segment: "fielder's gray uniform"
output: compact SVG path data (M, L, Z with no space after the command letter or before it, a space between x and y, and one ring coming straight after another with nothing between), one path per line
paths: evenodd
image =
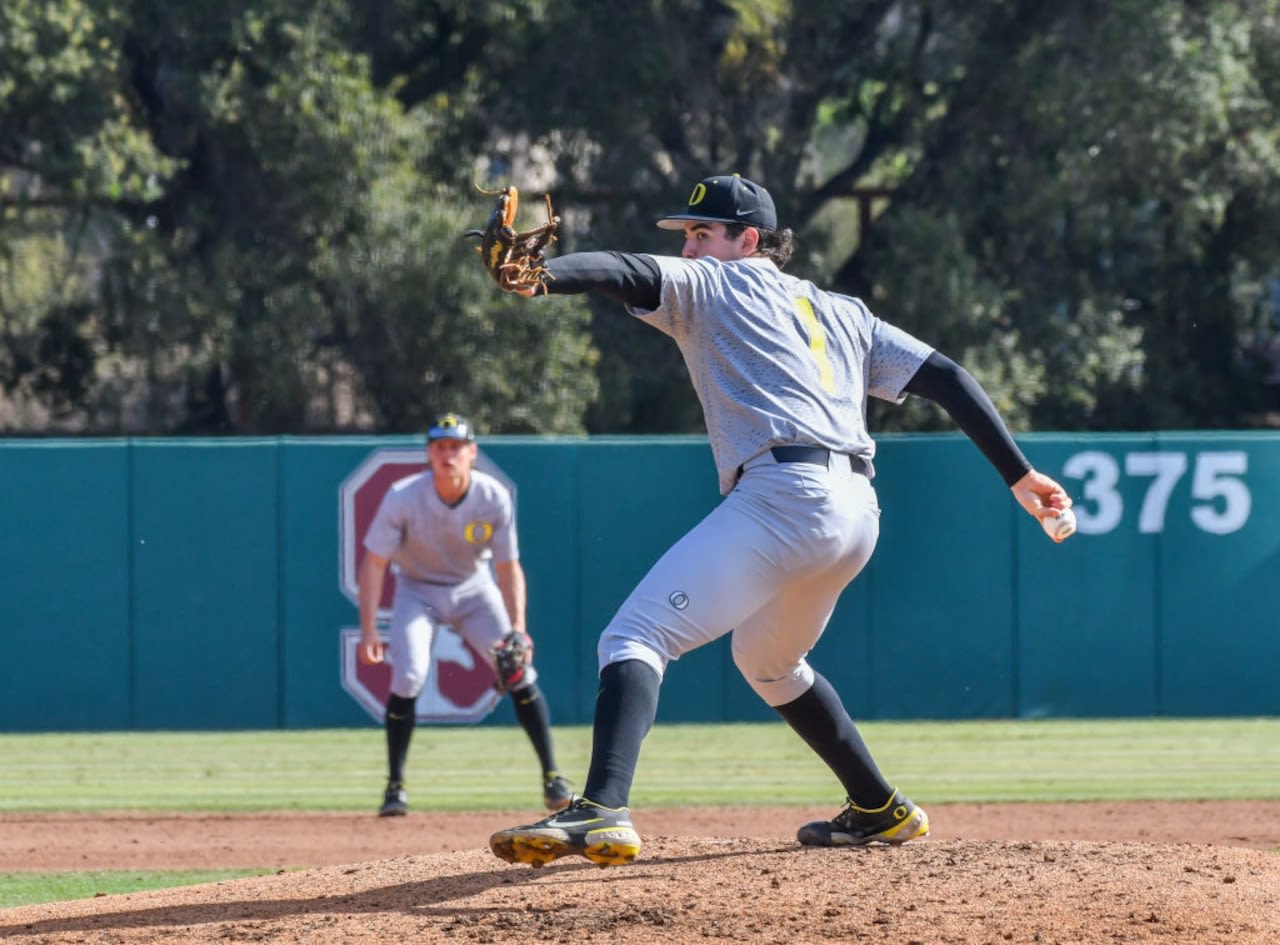
M453 507L439 498L429 471L394 484L384 497L364 539L366 549L391 561L397 578L391 617L388 659L392 666L391 693L406 698L416 698L427 679L434 626L448 624L492 667L494 660L491 650L511 629L509 616L488 562L505 563L519 558L512 497L506 487L494 477L473 468L468 493ZM530 666L525 677L530 684L538 677Z
M731 262L653 256L661 271L661 305L655 311L629 311L673 338L681 350L703 408L724 501L662 556L623 604L599 639L599 667L626 660L642 660L662 677L668 662L731 631L734 661L754 690L772 707L789 703L807 692L815 679L805 657L822 634L842 590L868 562L879 535L879 506L870 479L874 444L865 426L867 395L901 403L905 386L934 349L909 334L873 316L859 300L829 292L783 272L768 258L753 257ZM825 446L833 451L829 466L775 462L771 446ZM867 475L854 471L844 453L863 459Z

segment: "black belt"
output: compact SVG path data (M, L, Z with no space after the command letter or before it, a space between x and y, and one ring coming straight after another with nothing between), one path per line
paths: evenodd
M826 448L809 446L788 445L769 448L776 463L805 463L825 466L829 466L832 451ZM866 459L858 455L837 453L836 456L847 459L853 472L866 476L869 471L869 465Z

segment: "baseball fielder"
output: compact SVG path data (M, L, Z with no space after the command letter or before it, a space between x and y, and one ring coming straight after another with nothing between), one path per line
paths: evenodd
M548 710L532 662L533 644L525 629L526 585L518 554L518 542L511 494L501 482L474 467L478 451L471 423L455 413L439 417L427 432L428 471L392 486L383 499L364 539L365 555L358 575L361 636L358 651L360 660L370 665L389 659L393 673L384 721L390 773L379 816L403 816L409 808L404 769L415 722L415 703L429 672L434 627L442 623L451 626L492 666L500 690L511 693L516 714L542 765L544 803L550 811L560 810L572 800L571 786L556 770ZM389 564L397 568L387 648L377 633L377 613Z
M531 284L511 287L520 296L597 292L623 303L631 314L674 338L684 358L703 409L724 501L661 557L621 606L598 640L600 674L590 766L583 792L568 808L536 823L498 831L490 846L501 859L537 866L572 853L602 865L630 863L642 848L627 806L641 744L655 717L660 683L669 662L728 633L735 664L751 686L830 767L848 795L845 807L830 820L804 824L797 833L801 845L901 844L928 834L928 815L882 775L835 690L807 661L842 592L867 564L879 535L879 510L872 482L875 447L866 424L866 397L901 403L910 392L941 404L995 466L1021 507L1041 520L1072 504L1060 484L1032 469L986 395L969 373L927 344L874 316L860 300L826 291L782 271L792 252L792 232L778 228L773 200L762 186L737 176L715 176L697 183L683 212L659 220L659 227L684 232L681 258L592 251L548 260ZM514 254L497 254L498 278L513 270Z

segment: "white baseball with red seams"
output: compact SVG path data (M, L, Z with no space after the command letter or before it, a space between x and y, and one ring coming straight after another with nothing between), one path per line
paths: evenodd
M1077 524L1075 515L1071 508L1061 510L1058 514L1041 519L1041 526L1047 534L1056 541L1060 542L1068 538L1075 533Z

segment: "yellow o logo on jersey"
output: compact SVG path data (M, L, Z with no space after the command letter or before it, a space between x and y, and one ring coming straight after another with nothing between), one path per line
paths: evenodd
M485 521L476 521L467 524L464 529L464 537L467 542L473 544L483 544L488 542L492 538L494 531L493 525Z
M700 182L695 186L688 202L688 207L694 207L703 201L707 194L707 189L704 183Z

